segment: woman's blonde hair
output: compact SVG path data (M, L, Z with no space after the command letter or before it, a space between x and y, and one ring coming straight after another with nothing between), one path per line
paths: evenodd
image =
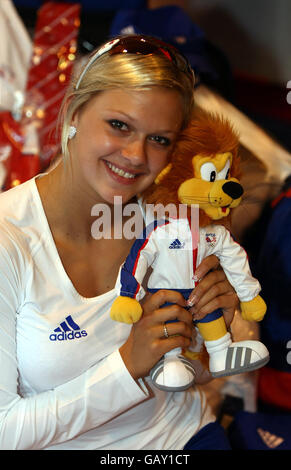
M83 75L79 84L78 82L79 76L73 77L63 102L61 110L59 123L61 130L61 143L63 156L66 158L68 154L67 148L69 129L75 114L83 106L94 96L99 92L111 89L142 90L150 89L155 86L159 86L164 87L178 91L182 99L184 111L184 117L182 127L186 127L191 117L193 106L193 84L185 72L180 70L167 58L157 54L148 55L134 54L121 54L111 55L105 52L93 62Z

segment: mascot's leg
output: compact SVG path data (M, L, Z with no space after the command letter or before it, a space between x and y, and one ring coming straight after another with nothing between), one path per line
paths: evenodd
M151 380L156 387L162 390L169 391L181 391L185 390L194 384L195 378L195 370L190 360L183 356L181 348L176 348L164 355L160 361L154 366L150 373ZM188 298L189 294L188 289L183 295ZM167 303L162 306L164 307L171 304ZM155 290L150 290L148 291L152 292Z
M265 365L269 359L269 354L267 349L260 341L248 341L232 342L231 334L227 331L223 315L219 309L206 316L202 321L195 322L204 340L207 351L209 355L209 369L213 377L220 377L233 375L257 369Z
M161 390L170 391L181 391L185 390L194 384L195 378L195 371L191 363L187 358L183 356L180 348L177 348L165 354L161 360L154 366L150 373L151 379L154 385Z

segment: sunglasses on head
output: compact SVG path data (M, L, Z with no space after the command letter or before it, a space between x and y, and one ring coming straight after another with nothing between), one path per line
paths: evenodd
M101 56L107 52L109 55L124 54L158 55L165 57L174 64L177 69L185 73L194 87L195 78L194 77L194 73L189 62L185 56L173 46L153 37L138 35L132 35L123 37L116 38L103 45L103 46L93 53L80 75L76 84L75 88L77 91L84 76L92 64Z

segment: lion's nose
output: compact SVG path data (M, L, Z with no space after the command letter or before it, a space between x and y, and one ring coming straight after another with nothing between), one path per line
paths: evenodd
M241 197L243 193L243 189L241 185L239 183L231 181L227 181L229 182L224 183L222 187L223 191L229 196L233 199L237 199Z

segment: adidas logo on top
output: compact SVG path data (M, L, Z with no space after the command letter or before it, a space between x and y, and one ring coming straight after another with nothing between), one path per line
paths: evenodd
M69 315L65 319L61 324L60 322L60 326L54 329L54 333L53 333L48 337L52 341L58 341L73 340L79 338L81 338L87 336L87 334L86 330L81 330L79 326L74 322L73 318Z
M181 241L179 239L175 239L169 246L169 249L180 249L184 248L185 244L184 241L182 244Z

